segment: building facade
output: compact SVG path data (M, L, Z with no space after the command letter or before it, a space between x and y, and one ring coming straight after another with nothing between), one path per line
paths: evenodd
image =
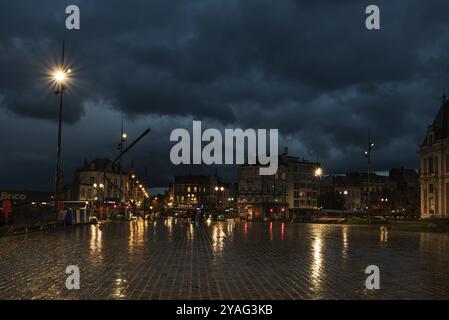
M369 208L367 207L373 208L373 206L380 206L383 201L381 200L389 199L396 188L396 183L387 175L381 175L373 172L372 171L368 177L368 172L349 172L346 176L358 181L360 186L361 194L360 202L361 200L361 209L365 210Z
M413 169L401 168L392 168L389 175L392 180L396 182L396 187L392 201L392 207L393 213L400 213L407 216L415 218L420 216L420 192L419 175L417 171Z
M356 211L362 209L362 189L360 181L356 178L352 176L327 176L322 180L321 189L322 194L331 192L340 195L344 202L344 209L348 211ZM321 203L324 209L333 209L326 207L325 203Z
M199 176L187 175L185 176L175 176L170 188L169 201L169 208L175 210L201 209L205 211L224 211L232 205L233 184L222 183L217 176Z
M282 219L284 218L288 219L296 215L306 214L317 209L317 203L319 192L319 178L315 177L315 171L320 164L310 162L288 155L287 149L279 158L278 172L274 175L270 176L264 176L260 175L260 165L244 165L239 167L239 176L237 206L238 214L243 218L250 220Z
M449 218L449 127L448 123L449 115L449 101L444 96L440 108L432 124L427 127L426 135L419 151L421 162L420 178L421 218Z
M118 202L126 202L125 196L128 183L128 175L124 172L120 170L118 165L111 168L111 160L107 159L96 159L90 162L85 161L84 165L76 169L74 181L64 187L64 199L74 201L98 201L100 200ZM104 174L106 172L107 179L105 179Z

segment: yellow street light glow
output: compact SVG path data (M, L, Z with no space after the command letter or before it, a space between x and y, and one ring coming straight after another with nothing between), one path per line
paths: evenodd
M315 177L319 177L322 176L323 172L322 168L317 168L315 171Z
M54 79L58 82L61 82L65 80L66 76L66 75L63 71L59 70L60 71L56 71L54 75Z

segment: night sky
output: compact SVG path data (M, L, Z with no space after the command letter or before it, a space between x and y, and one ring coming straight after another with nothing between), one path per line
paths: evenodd
M67 92L64 116L62 159L65 183L73 178L74 168L97 157L114 157L119 140L121 116L124 116L126 132L134 138L148 126L153 132L125 158L127 166L133 158L140 174L148 167L148 183L154 187L165 187L173 174L186 173L214 174L215 167L174 167L169 162L169 133L176 128L191 128L192 120L202 120L205 127L221 128L280 128L280 149L287 145L291 154L323 163L326 173L344 173L351 170L366 170L366 161L363 155L369 127L376 146L373 156L373 168L379 172L400 166L417 168L419 164L417 152L426 130L437 112L443 92L449 91L449 2L441 0L374 1L212 0L108 1L48 1L0 0L0 188L53 190L54 177L58 102L47 79L49 69L59 58L62 39L66 40L67 56L74 78ZM371 4L379 5L381 12L381 31L368 31L365 27L365 7ZM80 5L81 31L65 30L65 7L70 4ZM218 173L230 179L235 177L235 167L218 167Z

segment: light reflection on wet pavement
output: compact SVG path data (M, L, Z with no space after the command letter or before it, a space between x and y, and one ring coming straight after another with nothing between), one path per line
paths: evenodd
M101 232L97 226L70 227L52 232L40 232L0 239L0 299L255 299L449 299L449 236L442 234L399 232L382 228L280 223L265 224L228 221L215 224L191 224L183 221L161 220L157 222L107 223ZM364 269L370 265L378 265L381 273L381 289L376 291L366 290ZM67 291L65 268L70 265L78 265L81 273L81 290Z

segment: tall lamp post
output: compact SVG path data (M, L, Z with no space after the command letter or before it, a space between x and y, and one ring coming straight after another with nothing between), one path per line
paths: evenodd
M119 207L121 207L122 201L122 186L123 182L122 177L122 168L121 159L119 159L119 164L118 162L119 168L119 176L120 174L119 183ZM123 149L124 143L126 143L128 136L124 131L123 120L122 118L121 127L121 136L120 140L119 149L120 153L123 153Z
M368 221L369 226L371 223L371 217L370 213L371 199L370 189L371 185L370 186L371 170L371 154L374 149L374 143L371 142L371 137L369 134L368 141L368 147L366 151L365 150L365 155L367 159L368 163L368 173L367 184L368 182L367 191L367 201Z
M320 190L320 186L321 178L323 174L323 171L321 167L319 165L315 170L314 175L317 179L318 183L318 193L317 197L316 214L316 221L318 224L319 220L319 204Z
M62 52L62 59L60 67L53 73L53 79L57 86L57 90L55 91L55 95L59 95L59 114L57 147L56 162L55 192L55 204L56 212L58 207L60 199L60 190L62 166L61 165L61 153L62 131L62 120L64 95L64 91L67 87L66 88L66 84L68 76L71 72L71 70L65 66L65 44L63 41Z

